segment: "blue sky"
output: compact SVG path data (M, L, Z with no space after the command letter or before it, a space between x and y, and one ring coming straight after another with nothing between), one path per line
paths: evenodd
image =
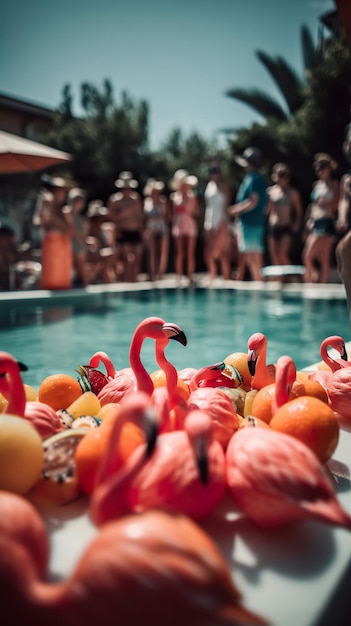
M70 82L77 114L79 110L80 84L87 81L100 89L105 78L112 82L116 103L120 102L121 91L126 90L134 100L147 100L150 108L150 141L152 147L159 147L174 127L180 127L186 135L195 130L208 139L218 137L218 129L239 127L260 119L251 109L225 96L225 91L232 87L257 87L278 96L273 83L255 55L255 50L262 50L273 56L281 55L302 75L302 60L300 33L302 24L308 26L315 42L318 36L318 16L336 8L333 0L183 0L169 3L165 0L62 0L55 2L48 0L13 0L0 7L0 92L54 108L61 102L63 85Z

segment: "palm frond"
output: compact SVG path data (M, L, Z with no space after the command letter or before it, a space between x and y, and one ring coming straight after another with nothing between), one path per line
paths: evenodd
M287 115L281 106L272 98L264 92L260 90L254 89L233 88L226 91L225 94L226 96L237 100L249 106L266 119L271 118L281 121L287 121Z
M323 52L322 48L315 45L312 37L311 32L307 26L303 25L301 28L301 41L303 60L304 64L305 72L308 72L318 65L322 61Z
M279 56L275 58L271 57L263 51L257 50L256 55L260 61L265 67L278 87L284 99L291 114L292 114L300 107L303 102L303 83L297 74L284 58Z

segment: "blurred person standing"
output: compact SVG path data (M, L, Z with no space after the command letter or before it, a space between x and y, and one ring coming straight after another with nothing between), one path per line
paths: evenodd
M67 198L67 205L63 208L63 212L70 218L72 225L72 241L73 261L75 273L75 279L79 286L85 287L93 281L95 277L88 265L87 258L87 245L86 241L89 231L89 222L84 212L86 208L86 193L83 189L73 188L68 191Z
M43 176L42 181L42 189L40 190L33 218L33 225L40 228L42 233L41 242L41 261L42 269L40 282L41 288L50 290L61 289L68 289L72 287L73 260L72 241L73 226L69 215L63 211L66 201L69 185L64 178Z
M170 182L170 187L173 191L170 197L171 201L172 219L172 233L175 253L174 266L178 280L180 280L184 271L191 282L192 281L196 266L196 247L198 236L198 226L197 221L199 214L199 207L198 198L194 191L194 187L198 185L198 178L189 174L186 169L179 169L175 173Z
M234 227L238 240L239 257L236 280L244 280L246 267L250 270L251 280L262 281L261 270L263 266L265 215L267 200L266 190L267 186L265 179L258 169L262 166L262 155L260 149L253 147L247 147L241 155L236 157L236 162L244 169L245 174L237 192L236 203L229 207L229 213L235 220Z
M228 207L230 203L230 190L228 185L223 179L220 166L216 160L209 164L208 171L209 179L204 191L205 210L204 217L204 257L208 272L210 281L214 280L217 275L219 264L221 276L225 279L230 279L231 275L231 243L232 237L228 223Z
M299 232L303 217L303 208L300 193L290 184L291 174L290 168L284 163L276 163L272 169L272 181L275 183L267 189L268 202L267 207L268 224L267 233L267 241L270 260L273 265L288 265L292 263L290 254L294 236Z
M332 247L335 236L335 226L339 197L339 182L332 176L337 167L336 161L327 153L317 153L314 158L314 170L318 178L313 184L309 205L306 213L305 232L305 242L302 254L303 262L306 268L305 282L313 282L328 283L329 279Z
M116 228L109 215L109 211L100 199L90 200L88 205L87 216L89 226L89 230L86 239L87 253L88 263L93 267L96 274L96 280L103 283L113 283L118 281L118 276L117 272L118 266L116 247Z
M169 225L168 204L166 196L160 192L164 189L164 183L153 178L149 178L143 191L145 196L144 201L144 215L145 219L144 230L144 238L148 259L148 269L151 280L159 279L163 277L167 269L169 253Z
M122 264L121 275L121 279L127 282L136 282L141 269L143 246L143 228L144 220L142 200L140 194L134 190L138 187L138 183L133 177L132 173L128 171L124 171L119 174L118 178L115 182L118 192L110 196L107 206L112 220L116 228L116 239L117 251L120 256Z

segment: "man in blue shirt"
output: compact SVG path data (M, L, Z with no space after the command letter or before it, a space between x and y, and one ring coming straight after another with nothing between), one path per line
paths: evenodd
M263 264L265 215L267 198L266 193L267 184L262 174L258 171L262 164L262 155L259 149L252 147L247 147L241 156L236 157L237 163L245 169L245 175L236 195L236 203L229 208L229 213L235 220L235 230L238 238L239 260L237 271L237 280L244 280L246 265L250 272L252 280L262 281L261 271Z

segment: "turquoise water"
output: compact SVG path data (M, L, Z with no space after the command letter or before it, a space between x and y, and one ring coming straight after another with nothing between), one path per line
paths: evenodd
M340 334L346 341L350 341L350 328L345 300L312 300L289 294L224 290L197 290L162 290L108 295L103 303L87 306L46 308L26 305L21 308L0 314L0 349L11 353L28 366L29 370L22 375L25 382L36 387L44 377L50 374L64 372L75 376L75 370L79 364L86 364L93 353L99 349L107 352L118 369L129 365L128 356L130 342L135 328L145 317L156 315L181 326L188 339L188 344L185 348L177 342L171 342L166 349L166 355L178 369L186 367L199 367L220 361L232 352L247 352L247 339L255 332L263 332L268 338L267 362L275 362L280 355L287 354L293 357L299 369L320 359L319 348L321 342L327 335ZM142 360L150 372L157 368L154 355L154 343L150 340L145 340L142 350Z

